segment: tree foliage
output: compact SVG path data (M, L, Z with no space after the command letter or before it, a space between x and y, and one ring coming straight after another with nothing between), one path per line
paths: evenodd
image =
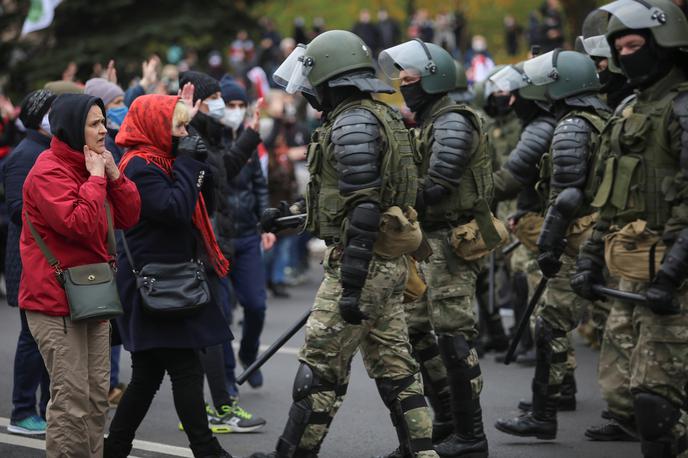
M90 77L92 63L99 62L105 64L112 58L116 58L118 70L122 73L138 73L141 60L153 53L164 53L171 44L176 43L187 49L196 49L201 57L212 49L223 50L232 40L237 29L251 27L254 23L249 14L247 0L109 0L97 2L90 0L65 0L56 8L54 22L50 28L33 34L15 44L26 51L26 57L10 69L12 86L16 89L32 89L27 84L34 86L50 80L59 79L68 62L74 61L78 66L81 79Z

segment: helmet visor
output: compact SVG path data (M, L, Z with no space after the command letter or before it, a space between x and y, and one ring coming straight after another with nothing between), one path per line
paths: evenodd
M524 72L525 74L532 84L538 86L552 83L559 79L559 74L554 64L555 59L558 49L536 57L535 57L524 62Z
M617 0L599 8L617 17L624 25L630 29L640 29L657 27L664 25L667 21L667 13L660 8L652 5L642 0Z
M485 98L494 93L500 91L509 92L513 92L530 84L530 82L525 74L513 66L509 65L488 78L485 84Z
M293 94L298 91L304 92L315 95L315 91L307 78L313 66L308 64L308 60L305 56L306 46L300 43L273 74L273 79L276 84L284 88L288 94Z
M417 40L412 40L382 51L377 59L380 67L388 78L393 79L399 79L399 73L403 70L414 74L421 77L427 76L433 73L433 68L434 64L428 51L422 43Z
M585 53L592 57L611 58L611 49L605 35L601 35L597 36L592 36L587 38L583 38L582 42Z

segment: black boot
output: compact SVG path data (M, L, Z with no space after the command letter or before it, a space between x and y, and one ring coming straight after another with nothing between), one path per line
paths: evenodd
M560 390L560 395L557 407L559 411L575 411L577 406L576 399L577 387L573 371L565 373Z
M197 445L191 445L190 447L195 458L233 458L230 454L224 450L218 441L214 436L210 442L201 446Z
M639 440L635 431L635 427L629 430L628 426L623 426L616 422L611 422L598 426L594 426L587 428L584 434L590 441L602 441L606 442L610 441L633 442L638 442Z
M451 398L451 409L454 426L454 433L435 447L436 452L443 458L453 458L457 457L472 458L488 458L488 444L483 428L482 411L479 399L473 399L471 381L481 376L480 366L469 366L468 359L472 347L462 335L440 335L438 340L443 360L447 369Z
M115 440L111 434L110 436L104 439L104 447L103 458L127 458L132 448L132 442L127 443L119 442Z
M534 437L544 440L552 440L556 438L557 430L556 407L556 400L548 396L534 395L533 411L525 413L519 417L511 419L499 419L495 424L496 429L507 434L522 437Z

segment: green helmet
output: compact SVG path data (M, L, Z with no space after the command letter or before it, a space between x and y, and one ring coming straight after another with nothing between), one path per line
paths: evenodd
M606 35L610 48L614 51L614 39L621 31L649 29L658 45L667 48L678 48L688 46L688 23L681 9L670 0L618 0L599 8L604 11L611 14L608 25ZM612 58L617 59L615 51Z
M301 91L315 95L315 87L339 75L356 70L364 70L375 71L370 50L360 37L351 32L342 30L332 30L320 34L307 45L299 44L274 73L273 78L276 83L284 88L290 93Z
M404 70L418 73L421 78L421 86L426 93L431 94L447 93L453 90L457 83L456 69L454 61L449 53L441 47L431 43L425 43L418 39L415 39L387 49L381 52L378 59L378 63L385 74L392 79L398 79L400 71Z
M533 100L542 100L543 94L547 101L555 101L583 93L596 92L601 88L595 64L589 56L573 51L563 51L558 49L523 62L523 70L528 82L526 86L521 89L520 93L525 98Z
M576 38L575 47L575 51L589 55L591 58L600 60L607 59L607 67L612 73L622 74L621 69L613 63L611 49L605 35L606 34L609 21L609 13L601 9L597 9L588 14L585 19L582 26L582 35Z
M458 91L464 91L468 89L468 82L463 65L459 61L454 60L454 64L456 75L455 84L453 90Z

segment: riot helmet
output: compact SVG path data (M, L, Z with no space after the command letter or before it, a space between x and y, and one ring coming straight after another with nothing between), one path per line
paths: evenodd
M599 91L601 87L594 62L587 55L572 51L564 51L559 48L548 53L529 59L523 63L523 72L528 83L519 91L523 97L533 100L542 100L543 95L547 101L552 102L565 99L572 96Z
M442 48L432 43L426 43L417 38L385 50L381 52L378 58L378 63L385 74L391 79L398 79L400 71L404 70L418 75L421 79L421 88L428 94L435 94L448 93L456 87L457 80L455 63L450 54Z

